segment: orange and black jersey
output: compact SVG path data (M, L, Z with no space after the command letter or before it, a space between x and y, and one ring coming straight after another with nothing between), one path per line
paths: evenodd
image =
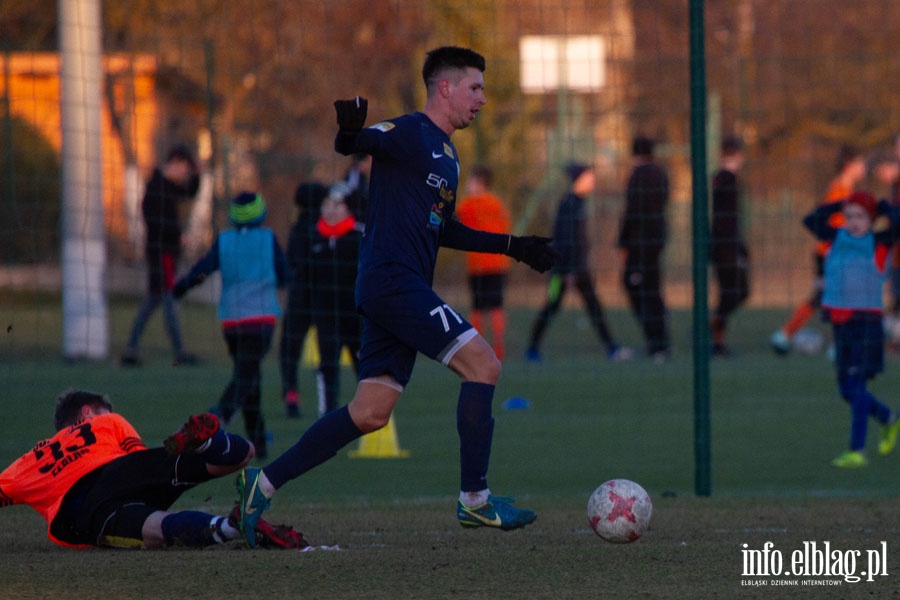
M146 448L133 426L120 415L111 413L96 416L60 430L53 437L41 441L0 473L0 507L16 504L25 504L37 511L48 523L52 523L67 492L83 477L94 470L120 457Z
M473 229L497 233L506 233L510 231L510 215L509 210L497 196L489 192L473 195L462 199L456 210L456 214L460 222ZM476 275L505 273L509 271L510 257L504 254L470 252L466 254L467 273Z

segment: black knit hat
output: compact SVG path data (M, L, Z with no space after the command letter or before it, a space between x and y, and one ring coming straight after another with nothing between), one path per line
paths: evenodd
M565 168L565 172L569 179L569 181L574 183L584 172L590 169L589 165L583 163L575 162L569 162Z
M655 142L651 138L639 135L634 138L632 146L632 154L635 156L653 156Z
M294 199L295 205L304 210L317 211L328 193L328 188L319 182L301 182L296 189Z

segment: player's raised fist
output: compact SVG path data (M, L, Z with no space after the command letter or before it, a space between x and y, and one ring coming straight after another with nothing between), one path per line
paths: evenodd
M337 123L341 131L357 131L361 130L365 123L367 115L367 110L368 102L366 98L358 96L353 99L347 100L339 100L333 101L337 116Z

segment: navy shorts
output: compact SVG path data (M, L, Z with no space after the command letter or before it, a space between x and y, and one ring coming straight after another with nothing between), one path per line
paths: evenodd
M856 312L846 322L833 324L833 332L835 347L835 364L839 379L854 376L870 379L884 370L884 334L882 316L876 313Z
M359 307L364 318L361 339L358 376L360 380L386 375L393 377L400 385L405 386L409 381L418 352L446 365L460 348L478 334L471 324L439 297L429 286L415 286L365 301Z

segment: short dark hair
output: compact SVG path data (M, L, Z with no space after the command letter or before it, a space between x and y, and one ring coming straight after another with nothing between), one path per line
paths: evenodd
M68 426L76 424L80 418L83 406L91 406L97 408L104 408L111 411L113 406L106 395L79 389L70 389L63 392L57 399L54 415L54 430L59 431Z
M484 164L475 164L470 171L470 177L480 179L487 188L492 187L493 176L493 172L491 168Z
M317 211L325 198L328 194L328 188L323 184L317 181L310 181L308 182L301 182L296 189L294 199L295 205L299 208L313 212Z
M485 72L486 64L484 57L478 53L470 49L454 46L443 46L427 52L422 71L423 80L427 89L434 83L438 74L447 69L464 69L470 67L475 68L482 72Z
M183 144L179 144L172 147L169 151L166 158L166 162L177 160L185 162L189 164L193 170L197 170L197 163L193 155L193 154L187 146Z
M740 137L733 135L727 135L722 138L720 149L723 156L732 156L744 150L744 144Z
M653 139L642 135L638 135L633 139L632 148L632 154L635 156L653 156L655 143Z

